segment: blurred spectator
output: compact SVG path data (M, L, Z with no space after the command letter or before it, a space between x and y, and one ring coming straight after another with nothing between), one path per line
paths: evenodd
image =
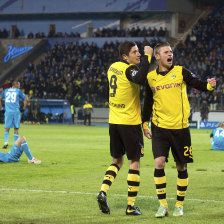
M75 105L73 104L71 104L71 109L72 117L72 121L73 125L75 122L75 118L76 112Z
M2 32L0 28L0 38L8 38L9 36L9 32L4 28Z
M203 101L200 108L201 120L202 121L208 121L209 108L208 104L206 100L203 100Z
M100 29L99 28L94 32L93 36L96 37L163 37L168 36L168 32L167 29L162 29L164 28L160 27L159 32L154 26L153 31L150 26L147 30L145 27L141 28L138 26L136 27L134 27L126 29L108 28L104 28Z
M32 32L30 32L27 36L28 39L30 39L34 38L34 36Z
M210 110L215 111L216 111L217 106L218 102L218 97L216 92L215 91L211 94L213 95L210 95L209 100L210 106Z
M86 100L84 105L83 107L84 121L84 125L87 125L87 119L88 121L88 125L91 126L91 115L93 111L93 106Z

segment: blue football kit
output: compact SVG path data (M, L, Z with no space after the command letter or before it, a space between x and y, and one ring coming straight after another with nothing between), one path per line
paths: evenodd
M11 150L7 153L0 152L0 161L3 162L9 163L12 162L18 162L23 152L24 151L30 161L31 160L34 158L29 149L28 145L26 141L24 141L21 145L21 147L20 147L15 144L12 146Z
M20 109L20 99L24 100L26 97L26 96L20 89L14 88L8 88L3 91L1 95L2 98L5 98L5 128L19 128L20 126L20 120L21 116Z
M212 149L215 150L221 150L221 151L223 150L224 152L224 129L219 127L215 129L214 129L210 135L210 137L213 137L213 140L211 140Z

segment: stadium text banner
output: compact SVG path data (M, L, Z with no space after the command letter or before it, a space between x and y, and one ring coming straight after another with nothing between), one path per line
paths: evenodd
M31 50L32 48L33 50L33 46L29 47L18 47L8 46L8 54L5 56L4 61L6 63L10 60L22 54L26 53L26 52Z
M199 126L200 129L213 129L217 128L219 122L214 122L204 121L200 121Z
M196 121L193 121L189 122L189 128L196 128L197 130L198 126L198 122Z

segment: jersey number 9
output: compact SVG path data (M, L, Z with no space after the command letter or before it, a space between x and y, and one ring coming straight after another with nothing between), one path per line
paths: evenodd
M109 86L110 84L110 89L114 92L110 93L110 97L115 97L117 86L117 77L114 75L112 75L110 81Z

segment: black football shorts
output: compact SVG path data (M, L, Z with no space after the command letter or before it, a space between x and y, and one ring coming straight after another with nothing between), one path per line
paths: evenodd
M154 158L158 158L159 157L164 156L168 159L170 147L175 161L183 164L193 162L192 148L191 145L191 138L189 128L177 129L169 129L161 128L156 126L152 123L151 127L152 135L152 149L154 157Z
M144 149L143 136L142 132L141 125L129 125L113 124L109 124L110 145L110 152L112 157L115 158L119 158L125 154L126 153L128 160L131 160L138 159L144 155Z

